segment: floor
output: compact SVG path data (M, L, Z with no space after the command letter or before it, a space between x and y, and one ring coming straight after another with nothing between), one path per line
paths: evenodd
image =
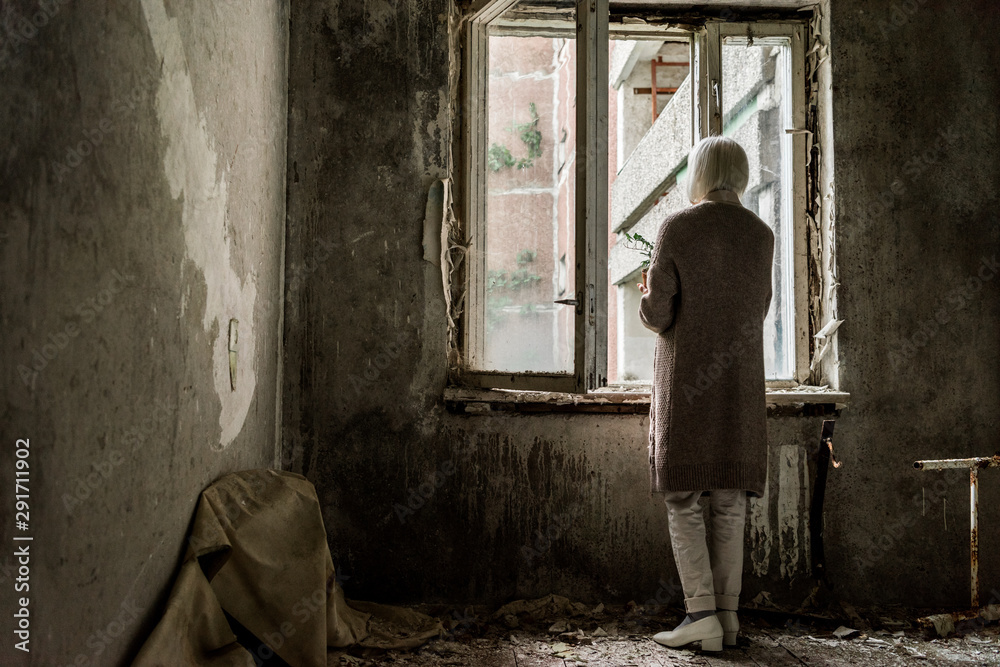
M899 613L854 612L841 618L758 610L741 610L739 646L716 653L702 653L695 644L686 649L670 649L655 644L649 637L660 630L673 628L682 619L679 609L659 610L656 614L635 605L606 610L603 605L584 611L581 604L565 602L568 608L533 610L502 610L488 615L470 610L432 613L444 619L449 634L412 651L358 651L331 653L328 665L377 666L569 667L573 666L660 667L679 665L742 666L859 665L878 667L900 665L1000 665L1000 627L977 620L961 622L948 638L939 638L918 627L914 617ZM841 624L850 617L863 631ZM538 604L534 601L514 604Z

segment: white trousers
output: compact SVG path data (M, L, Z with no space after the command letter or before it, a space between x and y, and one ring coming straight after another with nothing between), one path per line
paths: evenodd
M688 613L712 610L737 610L742 581L744 535L747 501L746 490L713 489L706 499L709 505L711 525L711 546L707 543L701 491L664 493L664 499L668 510L671 545L685 597L685 607Z

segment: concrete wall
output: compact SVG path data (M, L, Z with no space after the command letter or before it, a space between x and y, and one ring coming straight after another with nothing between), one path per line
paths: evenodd
M908 467L912 460L992 455L1000 449L997 426L1000 409L1000 284L994 262L1000 248L1000 221L997 216L998 142L1000 83L993 74L1000 50L994 35L1000 24L1000 11L993 2L971 2L960 10L946 2L928 0L904 11L900 2L874 8L867 2L832 0L833 104L840 317L846 318L840 334L841 387L852 393L852 406L838 427L841 454L846 460L829 497L830 573L838 573L845 592L860 599L880 599L921 604L968 604L968 474L919 472ZM980 539L983 602L1000 600L1000 471L986 469L981 476ZM928 500L924 517L923 488Z
M234 470L274 466L284 226L287 83L287 9L284 2L203 2L150 0L110 5L25 1L3 3L0 55L0 127L3 133L0 223L2 385L0 477L3 485L3 637L0 660L4 665L126 664L158 617L183 550L185 535L200 491L218 476ZM19 532L13 523L14 451L17 438L30 439L30 528ZM13 605L20 594L30 597L31 655L13 650ZM16 595L12 535L31 535L30 591ZM239 319L238 375L235 392L229 385L227 330L230 318Z
M446 412L441 398L446 379L445 330L439 273L420 258L426 192L432 180L450 175L449 2L429 0L397 8L346 1L296 5L291 21L288 261L297 281L287 295L284 407L284 466L307 475L319 488L333 552L350 596L393 601L494 602L553 591L593 602L670 598L674 573L663 506L648 495L644 415L457 415ZM912 459L993 453L1000 391L996 278L947 312L950 320L897 368L892 362L910 337L996 252L997 81L988 74L998 55L988 35L998 27L996 10L983 1L973 13L929 0L883 37L878 20L892 21L892 6L875 10L860 0L837 0L833 16L832 46L838 255L840 282L842 387L854 396L837 429L837 454L845 466L831 473L827 499L827 552L833 592L853 602L906 602L913 606L967 603L967 490L961 473L938 491L947 495L948 529L945 533L933 475L911 470ZM776 602L800 603L808 591L808 461L820 431L818 417L772 417L769 500L751 509L744 598L766 589ZM981 570L986 593L1000 584L1000 556L995 533L983 529ZM1000 476L983 473L983 526L998 526ZM918 175L907 161L923 154L945 130L957 135ZM927 517L912 501L927 486ZM876 215L870 207L886 191L889 199ZM905 197L892 193L894 178L905 185ZM901 525L889 539L880 537L896 521Z

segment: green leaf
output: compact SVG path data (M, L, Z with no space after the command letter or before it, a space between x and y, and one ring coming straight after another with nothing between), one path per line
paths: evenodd
M500 144L493 143L488 152L488 165L491 171L497 172L506 167L514 166L517 162L507 147Z

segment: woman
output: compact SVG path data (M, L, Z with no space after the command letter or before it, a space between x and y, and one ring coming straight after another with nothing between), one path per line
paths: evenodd
M684 594L687 616L676 629L654 635L655 642L672 647L700 640L702 650L717 651L725 645L735 645L739 625L736 614L742 581L743 549L747 494L762 497L767 471L765 384L763 352L763 322L770 306L774 236L766 223L741 205L740 198L748 182L748 160L742 148L730 138L708 137L693 147L688 160L688 198L693 205L670 216L659 229L638 313L645 327L660 335L656 338L649 438L651 491L663 495L668 512L671 543ZM700 498L707 494L712 524L712 542L708 546Z

